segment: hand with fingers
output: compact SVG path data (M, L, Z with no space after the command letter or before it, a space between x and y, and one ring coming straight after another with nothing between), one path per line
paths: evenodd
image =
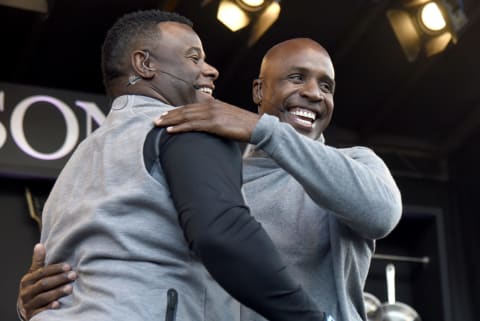
M253 131L260 117L256 114L235 106L228 104L216 99L210 100L178 107L163 114L154 121L157 126L166 127L169 133L175 133L195 131L199 131L206 132L234 140L245 142L249 142Z
M17 300L17 306L19 317L23 320L28 320L36 314L47 309L56 309L60 307L59 298L69 295L72 291L72 286L70 283L76 279L77 275L68 264L62 263L54 264L45 266L45 258L46 252L45 247L41 244L37 244L34 248L31 266L26 274L22 277L19 287L19 292Z

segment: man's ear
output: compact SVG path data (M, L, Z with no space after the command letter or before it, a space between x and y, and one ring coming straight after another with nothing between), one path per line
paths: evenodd
M263 95L262 92L262 80L257 78L253 81L252 90L252 97L255 104L259 106L260 105L261 105Z
M140 76L144 79L152 79L155 75L155 69L151 65L150 67L151 61L149 58L149 52L142 50L135 50L131 55L131 65L136 75Z

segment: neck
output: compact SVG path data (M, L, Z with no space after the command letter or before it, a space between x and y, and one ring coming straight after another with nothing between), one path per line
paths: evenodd
M157 92L152 89L144 79L140 79L140 80L133 84L129 83L128 79L122 77L115 80L111 81L107 89L109 96L113 99L120 96L125 95L140 95L149 97L157 99L167 104L170 104L166 98L162 94Z

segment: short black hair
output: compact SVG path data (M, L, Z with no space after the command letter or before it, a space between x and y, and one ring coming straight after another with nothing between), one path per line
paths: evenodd
M185 24L192 27L193 23L187 18L176 13L163 11L156 9L133 12L126 14L116 21L112 27L108 31L102 47L101 65L104 84L108 92L108 86L111 80L123 75L125 75L125 68L124 63L133 43L138 39L147 39L156 35L157 28L157 23L171 21Z

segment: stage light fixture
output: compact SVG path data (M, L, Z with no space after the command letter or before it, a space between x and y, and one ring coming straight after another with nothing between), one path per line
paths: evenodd
M233 32L240 30L246 26L250 23L250 19L246 12L236 4L229 0L222 0L219 5L217 13L217 19L221 22Z
M421 8L420 12L421 18L420 20L425 28L432 31L439 31L446 27L446 22L438 5L434 1L426 4Z
M245 27L251 23L253 24L248 42L249 47L250 46L255 43L271 26L278 18L280 13L280 7L279 0L221 0L217 12L217 19L221 22L233 32L237 31Z
M278 18L281 12L281 8L279 2L273 1L262 13L257 20L252 29L247 45L250 47L257 42L260 37L269 29Z
M48 13L48 4L47 0L0 0L0 5L7 6L30 11L33 11L46 14Z
M257 8L261 6L265 3L265 0L240 0L240 3L242 3L248 7L253 8Z
M458 39L458 32L464 27L467 22L467 18L460 5L451 1L443 0L399 0L387 12L387 17L408 61L413 62L420 56L430 57L441 52L451 43L455 44Z

